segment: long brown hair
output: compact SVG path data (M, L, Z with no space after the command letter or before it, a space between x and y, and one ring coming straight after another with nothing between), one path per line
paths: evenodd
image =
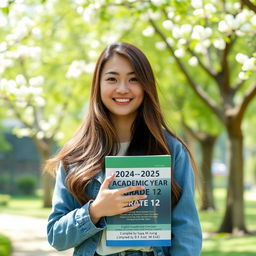
M71 140L67 142L55 157L47 161L46 170L52 172L57 169L58 164L61 161L67 174L66 182L68 188L75 198L82 204L88 201L89 197L85 193L86 186L90 183L94 176L104 168L104 158L108 155L116 155L119 149L116 132L109 116L109 112L102 102L100 95L100 81L102 70L106 62L115 54L121 55L129 60L134 69L136 76L144 90L144 98L132 127L132 135L131 142L127 151L127 155L138 155L171 154L167 141L164 135L164 129L181 141L186 148L185 144L173 133L168 128L161 113L154 75L150 63L142 51L130 44L122 42L118 42L110 45L102 52L98 59L94 72L91 91L89 111L87 116L78 129ZM171 187L172 193L172 202L175 204L179 200L181 189L174 180L172 175L172 183Z

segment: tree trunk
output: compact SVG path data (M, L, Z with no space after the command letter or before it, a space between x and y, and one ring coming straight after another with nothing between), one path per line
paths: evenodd
M227 195L225 215L222 223L220 227L219 232L223 232L232 233L236 235L239 234L247 233L247 230L245 226L244 215L244 201L243 194L244 188L243 165L243 137L240 125L234 123L234 124L227 127L229 143L229 153L230 151L229 160L229 175Z
M43 191L43 207L51 207L52 205L52 193L54 185L54 179L52 175L47 172L45 172L43 171L43 167L46 162L50 157L50 153L51 151L47 152L44 152L41 156L41 166L42 170L41 175L41 179Z
M52 193L54 185L54 178L47 172L43 172L43 168L47 160L50 158L53 141L48 139L38 140L35 136L33 139L35 144L37 147L40 156L41 176L41 183L43 191L43 207L51 207L52 205Z
M202 155L201 166L202 184L201 203L200 209L203 210L214 210L215 208L214 198L213 193L213 178L211 170L212 165L212 161L213 151L217 136L212 136L208 134L205 138L199 140L201 148Z

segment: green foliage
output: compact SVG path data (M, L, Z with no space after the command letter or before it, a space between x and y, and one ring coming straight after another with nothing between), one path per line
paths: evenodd
M0 175L0 193L7 193L9 192L10 184L11 179L10 174L6 173L4 173Z
M11 246L11 242L9 238L1 234L0 235L0 256L7 256L11 255L12 248Z
M22 193L26 195L32 195L36 192L35 191L37 184L37 178L35 176L29 175L25 175L18 177L15 182L17 187L21 192Z
M10 196L6 194L0 194L0 206L7 206L10 200Z

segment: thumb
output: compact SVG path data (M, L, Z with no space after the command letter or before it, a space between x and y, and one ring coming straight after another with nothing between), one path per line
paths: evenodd
M111 181L115 178L115 173L112 173L110 176L106 177L103 183L102 184L101 188L104 189L108 189Z

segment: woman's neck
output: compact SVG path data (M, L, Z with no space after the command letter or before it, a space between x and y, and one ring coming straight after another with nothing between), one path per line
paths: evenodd
M131 140L131 128L134 121L134 118L130 119L126 118L119 117L121 118L114 118L113 123L116 130L119 141L120 142L127 142Z

